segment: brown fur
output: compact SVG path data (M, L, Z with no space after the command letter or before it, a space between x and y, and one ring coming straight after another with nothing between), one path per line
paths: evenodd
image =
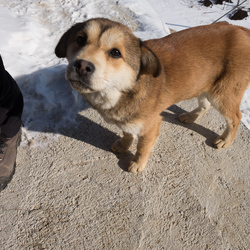
M112 145L112 150L121 153L128 150L135 136L138 136L137 151L127 170L134 172L143 171L159 133L161 121L161 112L168 107L182 100L198 97L199 106L191 112L180 115L180 121L188 123L193 122L202 116L213 105L226 119L227 127L223 134L216 139L214 143L217 148L225 148L230 145L236 134L241 118L241 113L239 109L242 97L250 82L250 31L242 27L234 26L224 22L189 29L175 33L160 39L149 40L142 43L126 26L106 19L92 19L84 23L76 24L63 35L56 48L55 52L58 57L67 57L69 64L67 69L66 76L73 88L80 92L93 107L98 110L105 120L115 124L123 130L124 136ZM80 75L76 73L75 63L80 60L85 60L79 65ZM116 58L112 57L113 49L120 51L121 57ZM81 47L77 42L81 35L80 41L86 41Z

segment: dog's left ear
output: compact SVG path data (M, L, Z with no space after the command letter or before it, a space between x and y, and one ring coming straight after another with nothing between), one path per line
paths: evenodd
M160 75L161 71L161 65L158 58L156 56L151 50L141 43L141 69L140 73L143 74L149 74L156 78L157 77Z

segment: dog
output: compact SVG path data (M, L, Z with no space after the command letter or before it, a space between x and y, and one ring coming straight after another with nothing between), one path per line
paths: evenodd
M214 142L215 148L227 148L234 139L241 119L240 104L245 91L250 83L250 31L244 27L236 26L223 22L191 28L171 34L163 38L142 41L133 34L130 29L123 24L102 18L95 18L82 23L77 23L62 35L55 49L56 56L60 58L67 58L68 64L66 71L66 78L74 89L83 95L88 103L101 114L107 122L117 125L123 132L123 137L115 142L111 147L114 152L122 153L127 151L136 137L138 137L137 150L128 167L128 171L135 173L144 169L159 134L161 120L161 112L170 106L183 100L198 97L198 107L189 113L184 113L179 116L180 121L186 123L193 123L208 111L212 104L224 117L227 125L225 131Z

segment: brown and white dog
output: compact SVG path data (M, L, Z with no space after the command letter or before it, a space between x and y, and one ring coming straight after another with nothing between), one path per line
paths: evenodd
M225 148L229 146L235 137L241 118L240 105L242 97L250 82L250 31L242 27L231 25L225 22L192 28L172 34L163 38L150 40L142 42L125 25L105 19L97 18L82 23L78 23L68 30L61 38L55 50L55 54L60 58L66 57L69 63L66 72L66 78L74 89L81 93L90 105L100 113L106 121L117 125L123 132L123 137L112 145L112 150L121 153L128 150L135 136L138 136L137 152L127 168L131 172L143 171L158 136L161 122L161 112L168 107L183 100L198 97L198 106L195 110L178 116L181 121L187 123L192 123L206 113L212 104L225 118L227 126L223 134L214 141L215 148Z

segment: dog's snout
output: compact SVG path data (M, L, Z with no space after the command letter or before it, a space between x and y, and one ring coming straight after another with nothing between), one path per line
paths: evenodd
M76 60L74 64L74 66L76 70L77 73L81 76L87 76L91 75L95 71L95 67L93 63L83 60Z

